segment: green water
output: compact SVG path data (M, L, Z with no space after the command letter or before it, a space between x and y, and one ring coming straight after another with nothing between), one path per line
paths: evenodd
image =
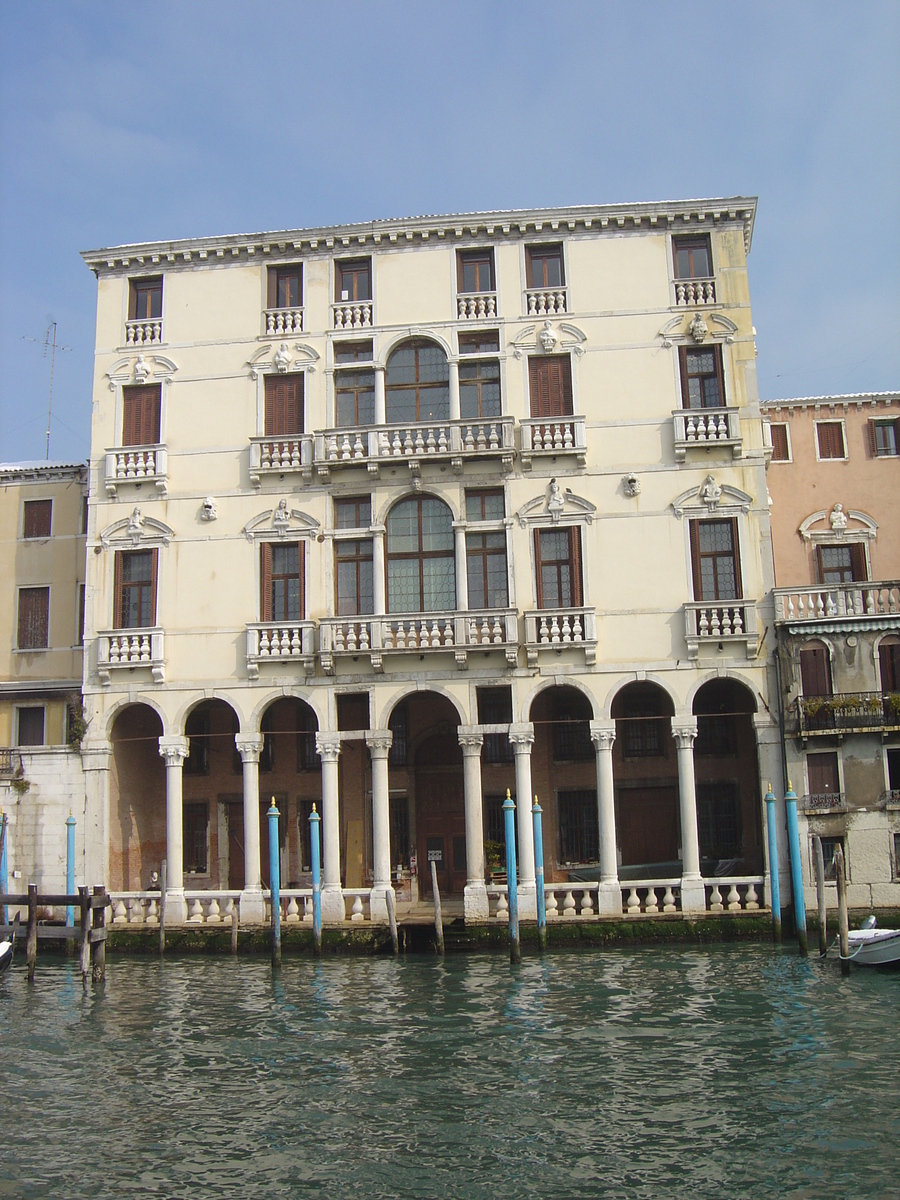
M513 969L501 955L436 958L287 960L275 977L265 959L109 959L107 984L83 991L80 978L66 960L39 959L37 983L27 986L20 961L0 982L0 1082L3 1104L0 1198L263 1197L457 1198L886 1197L900 1194L900 972L856 971L844 980L837 965L757 945L704 948L648 948L534 957Z

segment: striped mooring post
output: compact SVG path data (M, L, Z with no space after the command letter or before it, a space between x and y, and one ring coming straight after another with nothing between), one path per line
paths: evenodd
M321 819L314 803L309 817L310 827L310 853L312 880L313 922L314 947L317 954L321 953L322 943L321 879L320 832Z
M797 797L789 780L788 789L785 794L785 802L791 871L795 926L799 950L802 955L808 955L805 901L803 887L800 840L797 811Z
M503 806L505 826L509 924L510 958L511 963L521 962L521 952L519 932L517 891L515 824L515 806L508 788Z
M537 795L535 795L532 811L533 821L535 873L535 893L539 950L544 951L547 947L547 935L546 902L544 886L544 874L542 828L542 809L539 803Z
M281 965L281 931L279 818L280 814L273 795L268 813L271 905L272 911L272 964L275 968Z
M773 942L780 943L782 939L779 864L777 836L776 798L769 783L765 797L767 820L767 836L768 840Z

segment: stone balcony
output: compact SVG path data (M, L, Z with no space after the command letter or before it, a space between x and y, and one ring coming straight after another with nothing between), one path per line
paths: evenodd
M555 288L549 288L527 289L524 294L525 314L529 316L547 316L568 313L567 290L565 286Z
M584 467L586 459L586 439L585 418L581 416L570 416L554 419L528 419L521 422L521 456L523 469L530 470L535 459L555 459L562 455L573 457L579 467Z
M758 646L756 607L755 601L735 599L730 601L712 602L690 602L684 605L685 631L689 659L697 660L702 646L715 651L728 645L743 644L748 659L755 656Z
M900 629L900 581L859 582L798 588L779 588L774 590L775 618L776 625L786 625L792 633L804 630L823 632L849 632L866 629Z
M515 667L518 655L517 613L512 609L463 611L326 618L319 622L319 648L321 665L326 674L334 675L339 659L368 659L376 672L384 671L384 655L434 655L440 653L453 653L458 667L465 670L470 653L504 653L508 666Z
M163 340L163 324L160 318L152 319L130 320L125 323L125 346L130 347L159 346Z
M738 408L732 407L707 409L682 409L673 411L675 455L678 462L684 461L688 450L695 448L701 448L707 451L714 449L730 449L733 458L740 458L742 454L742 441Z
M691 306L712 304L716 303L716 284L714 278L699 278L695 279L677 279L674 284L675 302L676 306Z
M460 294L457 298L457 317L461 320L495 320L498 315L497 295L495 291L478 293Z
M312 672L315 664L315 640L316 622L309 620L256 623L247 625L246 663L249 677L254 680L259 678L260 669L286 664L300 668L306 673Z
M845 792L833 791L829 792L807 794L802 797L801 806L806 815L822 815L848 812Z
M333 429L315 433L315 465L320 478L329 479L332 471L347 467L366 466L371 474L377 474L381 466L406 461L413 476L419 474L421 463L427 461L448 461L458 472L466 460L499 458L505 471L511 470L514 458L514 420L511 416L482 420L461 420Z
M364 328L371 328L373 324L373 305L371 301L359 301L351 303L345 302L332 304L331 308L332 316L332 328L342 330L348 330Z
M277 337L298 334L303 332L303 307L270 308L264 311L265 336L272 336Z
M112 499L117 498L119 488L124 485L139 487L146 483L151 484L161 497L167 494L167 447L163 444L156 445L110 449L105 453L105 487L107 495Z
M529 610L524 613L525 623L525 641L528 666L533 667L538 666L541 655L550 652L560 652L573 648L583 650L585 664L592 665L596 660L596 620L594 607Z
M161 684L165 682L164 634L162 627L99 632L97 636L97 672L102 686L110 686L113 674L125 672L148 672L154 683Z
M819 736L840 737L848 733L893 732L900 731L900 694L889 692L855 692L797 698L797 731L803 739Z
M313 435L294 435L281 437L255 437L250 439L250 481L254 487L260 487L262 477L281 477L287 474L298 474L305 480L312 478L314 441Z

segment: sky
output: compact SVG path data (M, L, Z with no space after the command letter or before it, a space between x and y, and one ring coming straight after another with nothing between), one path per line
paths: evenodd
M790 0L736 4L698 0L541 0L414 0L0 0L0 462L46 458L51 359L44 338L56 321L49 458L73 462L88 458L96 284L79 251L125 243L294 228L429 213L732 196L760 197L749 268L762 398L900 390L900 1Z

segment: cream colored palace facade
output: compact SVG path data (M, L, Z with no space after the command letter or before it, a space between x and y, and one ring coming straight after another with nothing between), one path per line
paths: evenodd
M762 794L770 780L783 793L774 663L772 551L765 470L771 449L759 404L747 267L756 200L732 199L466 214L99 249L83 256L98 278L85 643L86 878L121 892L140 891L167 860L169 916L189 913L184 891L239 893L242 919L261 918L269 866L265 808L278 801L282 885L309 884L309 808L322 813L324 917L339 921L354 907L382 919L388 887L403 900L429 897L433 861L443 895L460 897L470 920L492 914L505 790L516 798L521 911L536 910L531 797L542 803L546 880L554 884L600 881L581 912L712 911L768 903Z

